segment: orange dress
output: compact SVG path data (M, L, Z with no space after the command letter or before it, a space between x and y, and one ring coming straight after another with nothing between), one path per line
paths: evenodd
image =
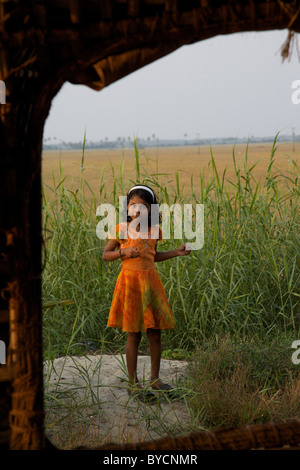
M122 260L122 268L118 276L115 287L107 325L109 327L118 327L127 332L134 332L145 331L149 328L162 329L175 328L175 321L166 296L164 288L155 266L154 257L156 252L155 248L158 240L162 240L162 231L158 225L154 227L151 235L151 226L148 233L144 235L136 231L130 226L129 222L119 223L115 228L116 236L108 233L108 238L117 240L120 244L120 249L134 246L139 250L140 256ZM122 239L121 232L125 238Z

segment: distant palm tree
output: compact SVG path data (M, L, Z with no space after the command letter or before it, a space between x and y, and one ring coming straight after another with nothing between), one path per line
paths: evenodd
M197 133L197 140L198 144L197 149L197 153L200 154L200 133Z

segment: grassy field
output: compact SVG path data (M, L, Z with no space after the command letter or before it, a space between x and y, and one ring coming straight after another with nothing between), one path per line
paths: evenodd
M195 193L200 196L201 177L207 182L214 174L211 164L210 146L188 146L186 147L164 147L140 149L139 152L141 165L145 164L149 174L160 173L159 181L163 184L168 184L170 196L176 194L176 187L175 172L178 172L180 186L183 190L183 194L188 194L191 190L191 178L193 174L193 185ZM134 149L114 149L112 150L85 150L84 176L96 197L100 198L100 189L105 180L105 186L101 194L101 199L105 197L110 200L110 191L104 192L114 184L115 177L123 176L125 181L135 183L136 165ZM53 185L53 178L58 183L60 176L59 159L61 159L65 178L64 185L73 190L78 188L81 175L80 168L82 156L82 150L60 151L47 151L43 153L42 167L43 181L49 185ZM237 165L241 168L241 174L244 174L244 157L247 152L248 168L255 164L252 174L256 181L264 180L269 162L272 143L250 144L247 150L247 144L238 144L235 148L235 156ZM226 145L216 145L211 148L220 178L226 169L226 179L230 181L235 180L235 174L232 155L234 146ZM300 150L300 143L295 143L295 152L293 152L291 143L278 144L275 160L276 167L284 172L292 170L292 159L299 162ZM52 191L45 187L46 197L52 197ZM227 182L226 186L232 193L234 190L231 184ZM86 197L89 201L92 197L91 192L86 191Z
M177 323L175 331L163 331L163 357L190 360L190 387L195 398L188 403L202 428L208 429L226 425L232 426L300 416L299 393L300 384L299 365L291 363L292 343L300 337L299 287L300 283L299 234L299 146L293 154L291 144L278 144L275 139L273 143L261 145L249 145L201 147L199 155L197 147L96 151L76 152L45 152L43 156L43 210L44 244L43 250L44 354L46 359L82 352L82 341L93 341L99 350L111 353L123 352L127 335L116 329L105 327L116 280L121 267L121 262L104 263L101 258L106 241L96 238L96 208L100 202L118 202L118 196L125 194L131 185L138 182L148 184L157 192L160 202L203 203L205 207L205 246L186 257L171 259L156 265ZM171 249L185 241L171 239L162 242L157 250L163 251ZM145 334L140 345L141 352L149 353Z

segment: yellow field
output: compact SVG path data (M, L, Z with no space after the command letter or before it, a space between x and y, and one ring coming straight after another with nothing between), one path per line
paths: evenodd
M210 146L192 147L186 147L164 147L140 149L140 157L141 175L143 175L143 166L147 167L147 173L151 174L158 173L162 174L159 178L160 183L167 184L171 194L176 185L175 174L178 170L180 186L185 194L191 190L191 175L193 174L194 193L199 194L200 182L199 174L204 174L205 182L212 174ZM135 158L134 149L119 149L115 150L85 150L84 176L98 200L101 173L103 169L108 200L113 188L113 177L111 164L114 168L116 178L120 176L120 165L124 161L124 185L126 192L136 181ZM79 188L80 174L80 168L82 153L80 149L70 151L44 151L42 159L42 174L43 182L54 188L53 175L57 186L59 179L59 158L61 159L64 178L65 176L64 186L72 190ZM249 144L248 151L248 170L255 162L259 161L252 173L257 181L265 176L269 161L272 143ZM214 145L212 150L220 180L226 168L225 180L236 182L232 154L234 145ZM275 156L275 167L272 172L277 174L276 167L286 175L290 169L295 173L291 160L295 160L299 165L300 143L296 143L294 153L291 143L279 143ZM247 144L238 144L235 148L235 153L237 165L243 176L244 158ZM51 191L45 186L46 197L51 196ZM225 185L230 191L235 189L229 183ZM89 192L85 190L86 197L89 198Z

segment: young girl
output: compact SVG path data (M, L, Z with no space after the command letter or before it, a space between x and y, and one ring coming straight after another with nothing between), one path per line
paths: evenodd
M108 319L107 327L119 327L124 331L128 332L126 347L126 358L129 380L129 385L128 393L143 401L153 402L156 398L153 393L145 391L139 382L137 375L137 362L138 350L142 331L146 332L149 340L151 361L151 387L155 390L166 390L171 394L172 387L168 384L163 383L159 378L161 354L161 329L174 329L175 322L161 281L155 266L155 262L163 261L178 256L188 255L190 252L184 244L176 249L164 252L158 252L156 248L157 241L162 239L162 232L159 225L151 225L151 204L157 204L152 210L158 210L157 198L154 192L148 185L136 185L127 192L127 222L121 223L116 226L116 237L108 234L109 241L104 250L102 259L106 261L122 260L122 268L117 279ZM148 233L141 231L141 226L148 228ZM139 221L133 222L139 216Z

